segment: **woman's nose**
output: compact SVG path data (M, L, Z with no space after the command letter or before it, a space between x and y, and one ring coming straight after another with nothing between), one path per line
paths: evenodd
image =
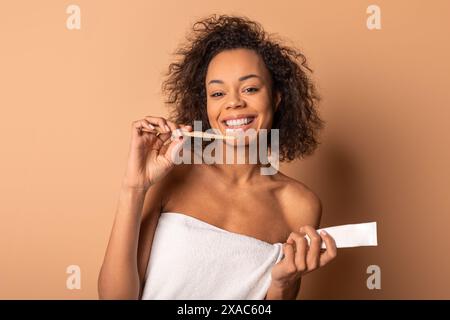
M245 102L239 97L241 96L236 95L232 97L231 98L227 103L226 108L232 108L241 107L245 105Z

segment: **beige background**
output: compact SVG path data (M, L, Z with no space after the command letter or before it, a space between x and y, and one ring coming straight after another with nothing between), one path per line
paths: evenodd
M323 99L321 112L327 124L322 136L323 143L313 156L282 167L282 171L306 183L321 197L324 207L322 227L377 220L379 228L379 247L342 249L333 264L306 276L303 283L302 299L450 298L449 217L450 152L448 146L450 110L450 47L447 39L450 28L450 6L448 1L261 1L257 0L239 1L10 1L0 4L0 131L1 155L0 178L0 298L5 299L97 299L96 281L112 223L120 182L125 168L130 122L146 115L167 115L160 89L163 73L172 59L170 55L195 20L211 13L243 14L262 23L269 32L275 32L302 49L308 57ZM66 267L72 264L80 265L82 273L82 290L66 290ZM382 29L371 31L366 28L366 7L377 3L381 8ZM372 264L381 266L381 290L368 290L366 286L366 267ZM73 3L81 7L81 30L66 29L66 7Z

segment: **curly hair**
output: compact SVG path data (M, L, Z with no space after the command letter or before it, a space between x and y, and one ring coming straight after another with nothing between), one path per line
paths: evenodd
M162 88L163 92L167 97L165 103L171 108L169 119L177 123L193 125L193 120L201 120L206 126L205 130L210 128L207 113L205 80L208 66L213 57L224 50L242 48L253 50L261 56L271 76L273 85L272 92L278 91L282 94L279 107L274 114L272 129L279 129L279 160L288 162L312 154L318 145L318 131L323 128L325 122L319 117L317 110L317 104L320 98L309 76L313 72L308 66L305 56L295 48L285 46L271 34L266 33L260 24L245 17L215 14L194 23L192 31L188 34L186 43L182 45L175 51L175 55L180 55L180 59L170 64Z

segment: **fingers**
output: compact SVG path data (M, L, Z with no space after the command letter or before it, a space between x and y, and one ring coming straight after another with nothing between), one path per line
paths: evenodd
M191 131L193 127L184 125L179 125L173 122L162 117L145 116L142 120L138 120L138 125L135 127L140 131L155 133L159 133L157 136L164 144L171 136L172 131L176 130L179 128L185 128L185 130Z
M296 248L295 253L294 261L297 271L300 272L307 273L325 265L335 258L337 254L336 244L333 238L328 234L319 234L312 226L306 225L299 229L300 232L292 232L288 238L287 243L294 243ZM322 241L324 241L327 249L321 253ZM307 236L310 240L309 246L305 236Z
M313 270L318 268L320 263L320 251L322 243L322 238L312 226L306 225L302 227L301 226L300 231L306 233L310 240L309 248L307 254L306 261L308 270Z
M152 132L153 128L149 126L148 122L143 119L139 120L137 120L133 122L132 123L132 127L138 130L136 131L138 132L143 132L141 131L148 132Z
M307 248L308 245L304 235L297 232L292 232L289 236L287 241L293 242L295 245L295 257L294 259L296 268L298 272L302 272L306 270L307 268L306 260Z
M168 160L173 163L176 161L176 158L186 138L183 135L177 138L172 137L172 132L178 129L189 131L193 131L192 126L181 124L179 125L162 117L145 116L144 118L133 122L132 127L137 130L133 130L140 136L144 132L151 133L155 139L153 143L150 152L153 157L157 157L160 153ZM165 144L169 139L173 140L169 143Z
M192 126L188 125L182 125L181 123L180 127L184 130L191 131L193 130Z
M186 131L190 132L194 130L193 129L192 126L188 125L180 125L182 131Z
M283 277L301 276L318 268L323 266L336 257L337 251L334 239L326 233L324 234L320 234L311 226L306 225L300 228L299 232L291 232L287 240L283 245L284 258L276 266L273 276L283 278L279 275L283 273ZM322 241L324 241L327 249L321 254ZM306 237L307 236L310 240L309 246Z
M336 244L334 238L329 235L328 233L323 230L322 230L320 234L321 237L325 243L326 249L320 256L320 267L324 266L332 260L337 256L337 249Z
M170 130L175 130L177 125L161 117L159 117L145 116L144 119L149 123L156 128L158 128L158 131L162 133L167 133L172 131Z
M191 125L179 125L180 127L173 131L172 132L171 139L172 141L177 139L181 136L183 135L182 131L187 131L189 132L193 130Z
M152 129L145 120L141 119L143 120L137 120L132 122L131 126L133 127L133 135L141 136L143 133L144 132L152 133Z
M293 240L288 240L287 242L283 244L283 248L284 258L279 263L288 275L289 274L293 274L297 272L297 268L295 262L295 246L293 242ZM292 243L290 242L288 241L292 241Z

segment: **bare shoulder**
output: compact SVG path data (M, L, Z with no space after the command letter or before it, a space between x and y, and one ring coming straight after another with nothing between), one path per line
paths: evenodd
M181 192L182 188L189 184L189 181L195 181L195 178L192 178L193 170L193 166L188 164L180 164L173 167L171 171L160 181L160 188L163 194L161 199L162 207L169 201L172 196L178 192Z
M189 166L185 165L177 165L171 169L168 173L149 188L146 193L143 206L143 226L145 221L148 217L152 219L159 218L159 215L171 193L172 190L186 180L186 178L189 173Z
M322 214L322 202L315 192L303 183L293 178L283 174L280 171L281 178L283 185L282 191L280 195L285 218L292 230L297 230L304 225L309 225L315 228L319 228Z

